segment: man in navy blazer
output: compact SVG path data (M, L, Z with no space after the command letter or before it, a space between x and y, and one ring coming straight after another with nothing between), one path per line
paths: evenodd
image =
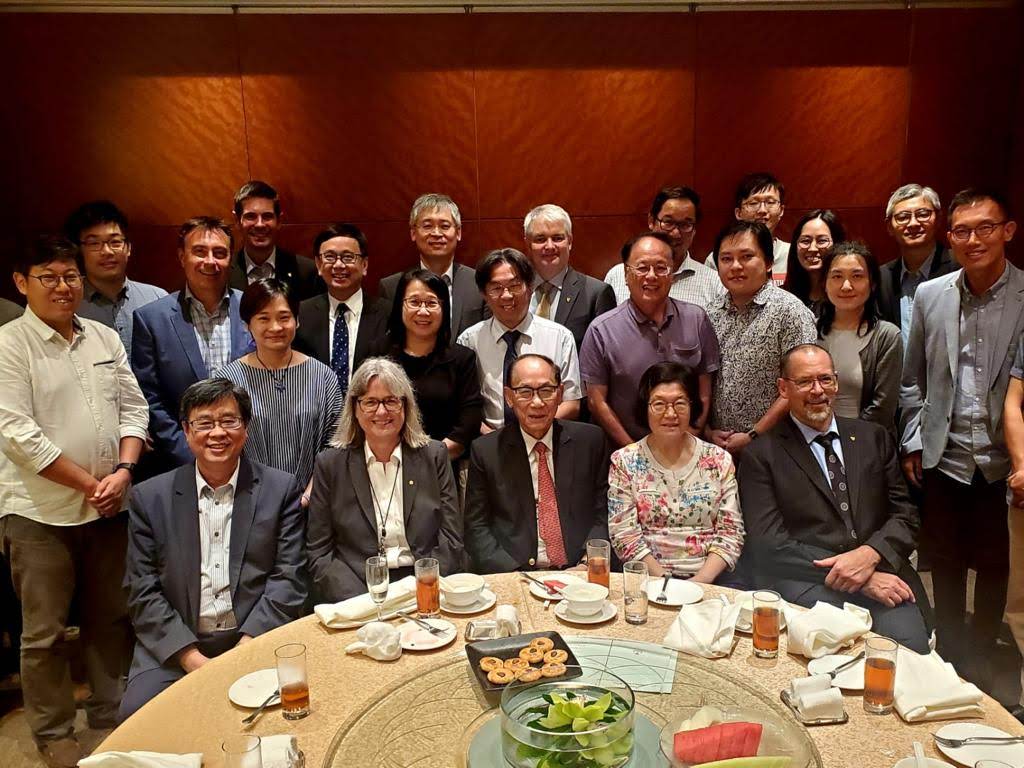
M227 288L233 241L230 227L218 218L196 217L183 224L179 232L179 257L185 276L186 288L138 309L134 316L131 357L132 367L150 406L150 429L156 454L144 457L150 470L142 473L150 476L170 467L185 464L193 459L177 417L181 395L191 384L216 374L220 367L253 349L251 336L239 317L240 292Z
M294 476L241 457L252 406L248 394L224 378L196 382L185 391L180 412L184 435L197 460L138 485L131 493L125 586L137 641L120 713L122 720L170 685L223 652L301 616L306 595L304 520L299 504L301 489Z

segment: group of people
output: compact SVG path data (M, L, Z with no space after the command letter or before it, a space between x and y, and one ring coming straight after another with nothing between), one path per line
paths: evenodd
M935 191L912 183L895 190L883 214L901 256L881 268L867 244L848 240L834 211L814 210L799 219L790 244L773 235L785 211L785 186L770 174L751 174L737 188L734 213L705 260L690 253L702 212L699 194L682 185L655 194L646 230L622 245L620 261L600 280L572 268L573 224L564 208L546 203L525 215L523 247L490 250L474 269L454 261L463 228L458 206L445 195L425 194L412 205L408 229L419 260L381 281L377 298L362 290L372 250L358 226L340 222L318 233L309 259L276 246L283 215L276 190L260 180L244 184L234 200L235 223L199 216L181 226L178 251L185 287L172 294L125 277L132 248L125 216L110 202L85 203L68 218L63 236L44 236L15 261L14 280L28 307L0 329L0 542L21 607L21 672L28 723L49 766L73 766L79 757L65 634L77 624L92 695L85 703L90 727L107 729L210 658L311 610L365 592L365 558L384 554L395 579L411 572L416 558L436 557L442 574L585 567L587 539L609 538L618 562L645 561L650 573L730 586L774 588L796 605L852 602L870 609L876 630L923 654L936 633L940 652L984 687L1004 611L1024 648L1024 274L1005 258L1016 226L999 194L968 189L955 196L944 215ZM934 614L914 564L917 549L931 560ZM977 572L970 632L965 628L966 568Z

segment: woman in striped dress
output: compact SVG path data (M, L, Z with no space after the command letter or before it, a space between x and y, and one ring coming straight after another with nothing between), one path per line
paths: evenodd
M308 506L314 461L318 453L329 445L343 402L336 373L319 361L291 348L297 329L298 299L289 293L288 285L276 279L259 279L246 289L240 302L239 311L254 340L256 349L221 369L220 374L245 389L252 399L252 417L244 452L248 458L295 475L303 486L302 507Z

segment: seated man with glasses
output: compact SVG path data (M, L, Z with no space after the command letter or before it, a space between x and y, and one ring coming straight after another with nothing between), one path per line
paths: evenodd
M653 364L665 361L678 362L693 370L698 378L702 414L693 427L697 433L702 433L711 404L713 374L718 370L720 353L718 339L705 310L698 305L670 298L673 251L670 237L662 232L647 232L624 243L621 253L627 277L630 298L615 309L596 318L587 332L581 351L581 374L586 385L590 411L595 421L603 427L616 449L641 439L650 430L638 417L635 407L636 395L643 374Z
M183 393L180 415L182 427L195 461L142 483L130 493L129 545L124 583L137 640L120 713L122 721L173 683L227 650L300 617L307 594L303 515L299 505L302 488L294 476L247 459L242 456L252 409L248 393L225 378L214 378L195 383Z
M778 238L774 233L785 212L785 187L773 174L765 172L750 173L741 180L736 190L734 216L737 221L756 222L763 224L773 234L772 265L770 271L771 278L776 285L782 286L785 281L791 244ZM708 267L715 268L715 253L713 250L704 262Z
M587 539L608 537L608 452L603 432L597 426L555 419L564 390L558 366L545 355L530 353L521 355L509 368L503 392L507 405L515 411L518 424L474 441L471 451L465 515L465 545L475 571L482 573L573 567L585 560Z
M755 587L775 589L788 601L808 608L820 601L841 607L846 601L870 610L874 630L919 653L928 653L929 634L923 613L928 613L927 595L908 557L915 547L920 521L901 474L897 453L889 432L877 424L834 416L833 406L839 383L830 354L815 344L801 344L783 355L777 392L789 404L789 416L744 451L737 473L747 539L744 554Z
M458 343L471 349L476 353L484 404L484 421L480 428L483 435L515 421L516 414L503 396L508 369L517 356L531 352L542 354L552 359L559 368L564 388L563 399L554 415L561 419L578 419L582 396L578 358L574 336L565 326L537 316L530 312L531 293L529 289L534 279L534 267L524 254L512 248L504 248L489 252L478 265L475 275L478 288L493 316L469 328L460 335Z

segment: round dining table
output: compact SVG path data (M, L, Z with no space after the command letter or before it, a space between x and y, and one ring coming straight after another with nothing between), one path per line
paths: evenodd
M165 690L116 729L96 751L143 750L170 753L202 753L204 768L223 766L221 744L226 737L244 732L263 736L286 734L295 736L308 768L362 766L377 768L451 768L465 763L466 707L472 715L495 706L480 691L465 654L464 628L471 619L494 618L496 607L473 615L443 615L460 630L453 644L431 651L406 651L394 662L380 662L361 654L346 654L345 647L356 640L356 630L331 630L311 615L271 631L216 658ZM831 768L886 768L913 754L913 743L920 740L928 756L943 759L930 736L946 722L906 723L896 715L866 715L860 694L843 694L849 720L844 724L806 728L817 751L816 764ZM515 606L524 633L553 630L566 637L645 641L660 645L679 609L650 604L647 623L635 626L624 621L620 574L611 574L611 600L619 608L614 619L595 625L568 624L555 615L555 606L530 594L530 584L518 574L492 574L485 577L499 604ZM241 722L251 711L230 703L227 690L240 676L275 666L275 648L288 643L303 643L307 650L310 714L302 720L285 721L278 706L268 709L248 730ZM786 654L786 634L781 635L779 658L769 661L754 657L750 637L740 634L729 657L711 660L680 654L694 678L735 682L782 706L778 696L793 678L807 675L807 659ZM1014 735L1024 735L1024 727L997 702L985 695L981 722ZM702 584L706 600L735 594L732 590ZM494 767L503 766L500 755L495 756Z

